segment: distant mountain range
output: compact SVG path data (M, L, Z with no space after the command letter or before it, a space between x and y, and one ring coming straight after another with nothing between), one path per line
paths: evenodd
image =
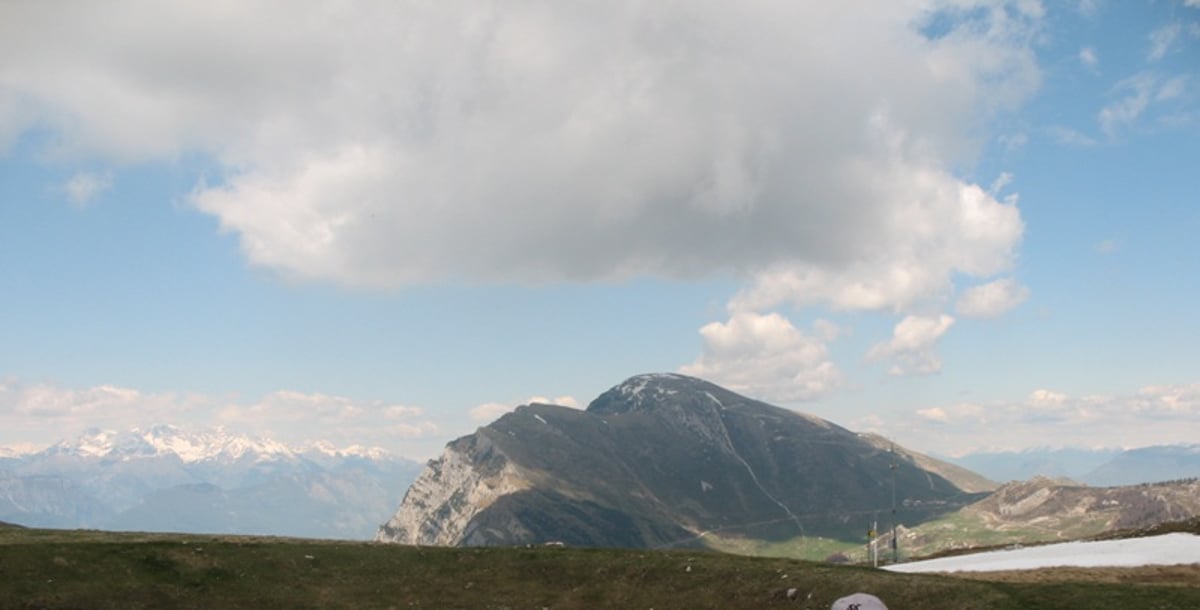
M545 404L524 405L473 434L450 442L440 459L432 461L409 490L394 517L379 530L377 541L432 545L508 545L556 541L574 545L640 547L705 546L717 539L761 541L818 540L829 537L855 541L869 529L873 520L896 506L906 517L920 522L955 510L981 497L994 484L964 469L898 446L880 437L860 435L819 418L753 400L699 379L669 373L633 377L599 396L584 411Z
M162 425L125 431L88 430L80 436L27 455L10 450L0 453L0 521L39 527L289 535L305 537L361 539L370 537L420 470L422 465L389 455L384 450L356 446L339 448L323 441L298 448L265 438L234 434L220 428L188 429Z
M1025 481L1038 477L1066 479L1095 486L1113 486L1132 485L1195 477L1200 477L1200 444L1187 445L1157 446L1125 450L1115 449L1036 449L1021 451L976 453L954 458L942 458L996 481Z

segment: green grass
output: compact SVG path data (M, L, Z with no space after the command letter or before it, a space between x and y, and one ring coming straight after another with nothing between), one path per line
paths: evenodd
M1200 608L1200 587L1099 584L1022 584L975 581L932 575L904 575L856 567L839 567L785 559L748 557L705 552L554 548L423 548L357 543L268 538L78 532L6 529L0 532L0 608L534 608L828 608L835 598L860 590L878 594L892 608L956 609L991 608Z
M863 561L866 554L863 544L857 544L830 538L812 536L781 541L768 541L752 539L719 536L711 534L703 538L705 544L711 549L722 552L750 556L797 559L820 562L836 553L842 553L856 560Z

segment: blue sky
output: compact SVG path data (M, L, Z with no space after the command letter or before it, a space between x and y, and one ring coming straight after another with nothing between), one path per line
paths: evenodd
M92 426L221 425L280 437L378 445L419 459L518 404L537 398L578 406L630 375L677 370L856 429L879 431L919 450L949 453L1042 446L1123 446L1191 442L1200 436L1200 329L1193 314L1200 290L1200 4L1193 0L1056 2L800 3L728 3L299 3L72 5L70 10L12 1L0 11L0 446L39 447Z

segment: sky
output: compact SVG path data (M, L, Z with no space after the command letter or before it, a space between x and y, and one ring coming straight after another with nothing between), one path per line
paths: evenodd
M900 0L893 2L688 1L66 2L0 2L0 446L35 450L93 427L222 426L298 443L309 440L380 446L417 460L435 457L446 443L531 400L578 407L633 374L668 371L698 376L750 396L942 455L1039 447L1125 447L1192 442L1200 437L1200 130L1200 0Z

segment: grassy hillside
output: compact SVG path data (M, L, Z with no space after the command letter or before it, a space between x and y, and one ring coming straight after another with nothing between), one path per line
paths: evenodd
M894 608L956 609L985 608L1200 608L1200 587L1193 585L1068 582L990 582L931 575L905 575L854 567L839 567L781 559L753 558L706 552L551 548L428 548L267 538L129 534L0 529L0 608L143 608L147 607L320 608L746 608L751 607L828 608L835 598L857 591L875 592Z

